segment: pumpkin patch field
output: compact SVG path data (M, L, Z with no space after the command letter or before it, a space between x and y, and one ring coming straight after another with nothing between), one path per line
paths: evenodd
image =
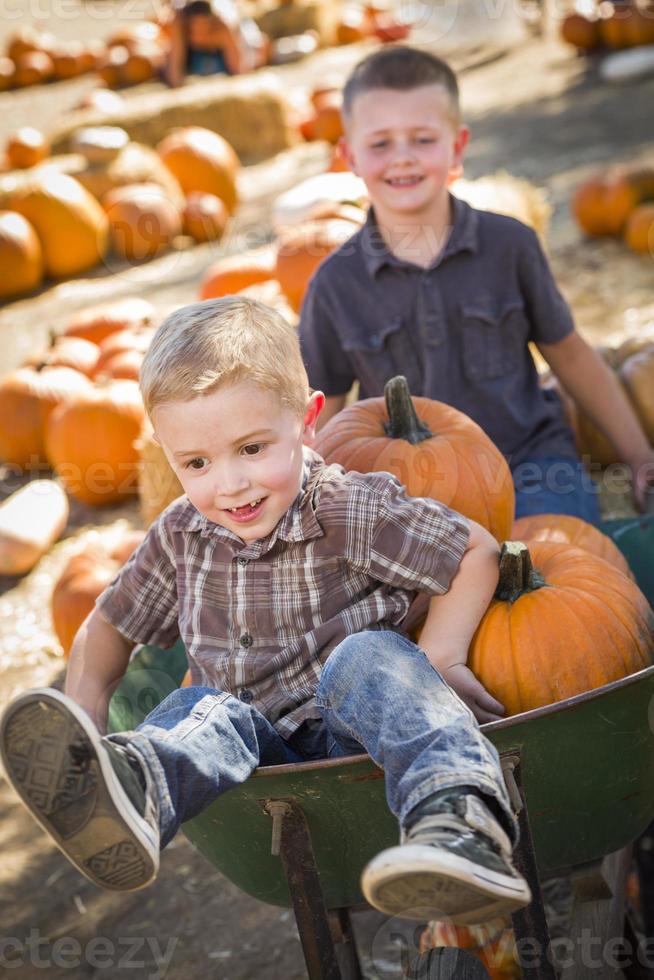
M100 593L139 544L148 526L180 489L147 425L138 388L139 365L159 323L179 306L233 293L257 297L296 323L309 279L320 261L362 225L367 195L339 151L341 85L351 66L376 45L401 39L403 4L297 0L284 4L246 0L269 20L307 5L321 24L334 7L331 43L303 42L307 57L262 69L247 78L195 80L171 92L156 77L167 38L156 0L80 0L71 17L18 0L23 19L0 23L0 709L19 689L62 684L72 637ZM409 39L447 57L460 72L463 112L472 134L463 177L453 191L480 206L512 214L535 226L581 332L606 357L654 440L654 140L651 130L654 77L608 87L597 75L595 55L578 56L597 26L551 21L542 37L529 33L509 5L490 23L482 0L429 5ZM520 615L567 620L566 646L576 631L620 652L623 674L640 669L647 651L625 637L642 637L648 615L622 556L606 537L573 519L532 518L514 522L512 487L504 459L476 425L445 405L412 397L400 384L374 404L351 404L320 433L320 452L355 469L391 468L413 493L438 496L486 525L499 541L528 542L514 557L524 586L517 601L496 599L471 653L479 674L500 675L515 711L570 694L572 687L544 691L541 659L516 669L520 654L505 640ZM58 939L75 939L82 952L65 977L82 980L96 974L83 955L99 936L113 949L109 978L164 976L169 980L303 980L306 972L292 912L257 903L225 879L180 835L163 854L161 876L148 892L120 895L100 892L76 874L26 815L0 777L0 950L23 980L45 975L29 952L30 929L39 929L45 957ZM357 940L367 980L400 980L399 954L380 915L356 913ZM534 567L556 587L573 579L580 589L599 593L589 613L552 604L541 614L544 597ZM566 404L580 447L598 468L613 463L612 450L573 404ZM634 512L624 481L602 489L603 514L623 517ZM638 0L632 14L601 25L608 49L619 19L644 31L644 5ZM572 663L564 683L594 686L615 675L585 674L586 663ZM117 967L127 936L140 944L131 974ZM541 657L562 639L553 626L543 629ZM451 473L473 455L479 466L462 482Z

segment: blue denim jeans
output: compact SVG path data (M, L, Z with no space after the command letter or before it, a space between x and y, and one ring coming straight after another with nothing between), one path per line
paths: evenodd
M598 488L581 462L569 457L533 457L519 463L512 471L516 496L516 518L546 513L576 516L596 526L600 523L598 499Z
M365 750L384 771L388 806L402 823L411 810L435 791L458 785L472 785L497 802L515 836L515 827L495 747L483 736L472 713L444 681L419 648L402 635L391 631L364 631L347 637L330 655L323 670L315 699L323 718L287 742L258 710L229 694L205 686L175 690L133 731L108 736L112 741L128 745L150 768L158 796L162 847L172 839L181 824L200 813L221 794L246 780L257 766L301 761L318 756L352 755Z

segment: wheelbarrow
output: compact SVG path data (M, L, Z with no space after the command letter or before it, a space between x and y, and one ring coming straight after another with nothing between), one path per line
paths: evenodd
M547 877L569 875L580 895L591 902L594 935L608 938L622 911L627 850L654 818L654 669L653 665L633 675L578 696L482 726L499 752L510 797L520 825L520 842L515 853L516 863L529 882L534 897L529 907L512 916L518 950L528 945L529 957L521 961L522 976L528 980L556 978L539 882ZM398 842L397 822L386 806L383 773L366 754L357 756L259 768L246 783L224 795L182 828L189 841L234 884L261 901L294 909L310 980L356 980L362 977L349 912L366 906L358 884L362 868L377 852ZM109 728L113 731L130 729L180 683L188 665L182 645L166 651L144 646L135 656L110 705ZM654 517L609 522L603 527L625 554L643 592L654 601ZM472 978L489 976L479 961L459 950L438 950L420 955L410 967L409 978ZM610 964L594 968L577 961L562 977L568 980L616 975ZM613 854L615 901L601 871L602 859ZM583 928L583 917L576 920L578 932Z

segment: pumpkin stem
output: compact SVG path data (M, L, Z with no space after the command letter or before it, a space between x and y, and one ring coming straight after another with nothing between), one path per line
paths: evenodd
M418 419L405 376L396 376L387 382L384 389L384 393L389 421L383 425L385 432L390 438L403 439L414 445L433 437L433 433L429 429L425 423Z
M495 594L496 599L512 603L522 595L542 587L547 584L542 574L533 567L530 554L527 545L518 541L509 541L502 544L499 562L500 568L498 585Z

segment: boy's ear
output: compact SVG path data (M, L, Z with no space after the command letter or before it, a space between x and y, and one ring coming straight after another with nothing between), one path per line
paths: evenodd
M463 160L470 136L470 131L468 125L461 125L457 133L453 148L453 157L452 164L449 170L447 181L448 187L463 175Z
M308 403L304 418L303 442L308 445L312 444L315 437L317 420L325 404L325 394L321 391L314 391L311 395Z
M356 173L354 156L346 137L341 135L338 142L338 149L342 157L347 163L349 170Z

